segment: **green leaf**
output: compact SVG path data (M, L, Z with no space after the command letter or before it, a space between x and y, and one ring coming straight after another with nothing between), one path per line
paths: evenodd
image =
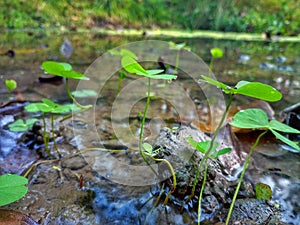
M72 70L70 71L61 71L61 73L62 74L58 75L66 78L69 78L81 80L89 80L89 78L78 72Z
M256 198L259 200L271 200L272 196L272 190L269 185L262 183L257 183L255 188L256 192Z
M58 105L59 104L54 103L53 101L49 99L43 98L41 101L45 104L49 106L50 107L54 107Z
M136 60L137 60L137 58L136 54L131 51L127 49L122 49L119 51L115 49L111 49L113 50L109 50L108 52L114 55L119 56L123 56L121 57L128 56Z
M163 72L165 70L146 70L147 74L150 75L156 75Z
M190 51L190 47L188 46L185 45L187 44L183 43L185 42L177 44L171 41L169 43L170 49L177 50L186 49L184 50Z
M215 80L211 78L204 75L201 75L202 78L205 82L220 88L224 90L228 89L232 88L223 83Z
M28 180L24 177L14 174L5 174L1 176L0 177L0 206L3 206L11 203L16 201L21 198L27 193L28 189L28 188L24 186L28 183Z
M61 71L65 71L66 69L65 70L65 65L60 64L62 63L51 61L47 61L42 63L42 67L47 73L55 75L61 76Z
M210 51L213 58L222 58L223 56L223 51L219 48L212 48Z
M32 127L33 125L37 120L36 118L30 118L25 121L25 122L21 119L16 120L16 121L10 124L9 123L9 127L10 131L15 132L22 132L26 131Z
M153 147L148 143L143 143L143 145L144 151L150 155L154 154L153 153Z
M168 80L172 80L177 78L177 77L176 75L166 74L160 74L158 75L143 75L146 77L153 79L157 79Z
M229 153L229 152L233 150L230 148L224 148L216 152L215 153L213 156L215 158L216 158L222 155Z
M300 151L300 148L297 144L297 143L290 140L279 133L271 128L270 127L271 132L275 135L275 137L288 145L294 148L295 149Z
M84 80L89 80L89 78L88 78L82 74L72 70L72 66L71 65L67 63L50 61L45 61L47 62L43 62L42 65L43 68L47 73L63 77L68 78Z
M38 103L31 103L25 106L25 110L28 112L46 112L46 113L51 111L52 109L53 108L48 105L44 103L40 103L42 102Z
M269 125L268 118L266 112L261 109L252 108L250 109L242 110L235 114L233 118L233 121L229 124L231 125L240 128L252 128L250 129L259 128L268 128L268 123Z
M5 82L6 88L10 91L14 91L12 90L16 89L17 85L17 82L14 80L5 80Z
M236 90L237 89L245 85L251 83L248 81L241 80L243 81L239 81L235 86Z
M59 64L63 66L65 71L71 71L72 70L72 66L70 64L63 62L59 62Z
M145 69L137 62L132 58L128 56L124 56L123 58L122 56L121 63L122 67L128 72L134 74L143 75L147 75L147 73Z
M138 56L137 58L136 54L131 51L127 49L121 49L120 54L122 57L127 56L128 56L136 60L137 60Z
M288 133L293 133L300 134L300 131L291 127L276 120L271 120L269 123L270 128L272 128L272 129Z
M190 137L188 137L187 140L190 145L198 151L204 154L207 152L210 146L211 141L205 141L197 142L193 139ZM211 152L215 152L215 151L219 145L217 142L214 142L212 148Z
M251 97L256 98L267 101L272 102L274 102L279 100L282 98L282 94L274 88L272 86L258 82L252 82L242 81L238 83L236 87L237 87L236 93L239 94Z
M72 95L75 97L82 98L86 97L90 97L97 96L97 92L93 90L85 89L82 90L74 91L73 90Z

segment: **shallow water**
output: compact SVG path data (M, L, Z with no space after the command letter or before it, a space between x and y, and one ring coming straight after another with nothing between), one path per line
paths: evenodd
M18 98L22 98L28 101L38 101L44 97L63 103L68 101L63 83L54 84L40 83L37 79L44 74L39 65L46 60L53 60L66 61L59 51L64 37L68 37L73 46L74 51L69 60L76 70L83 72L102 54L110 49L133 41L144 40L144 37L118 37L90 34L73 33L64 35L50 34L24 34L13 33L2 35L0 41L0 54L12 48L16 53L15 58L0 55L0 79L15 79L18 83ZM172 41L181 42L185 41L199 57L209 64L210 57L209 50L213 47L223 48L225 57L214 61L214 72L218 80L233 84L242 79L259 81L272 85L280 90L283 94L283 100L278 103L270 104L277 113L286 107L298 102L300 98L300 58L298 53L300 49L300 43L272 43L237 41L198 39L177 39ZM99 185L102 181L92 179L91 187L95 192L95 199L92 206L95 212L95 223L106 221L106 224L143 224L143 220L152 225L166 217L164 225L171 221L176 221L180 224L191 224L196 217L195 211L180 216L177 207L157 208L150 212L150 220L148 216L155 200L151 198L144 208L145 202L152 196L147 188L136 189L111 183L104 185ZM130 101L134 96L129 95L121 101L126 102L127 97L130 108L126 106L117 108L120 114L125 116L111 119L117 88L118 77L116 73L106 84L99 97L96 101L95 116L91 114L91 119L95 119L95 128L98 135L88 133L82 126L89 123L85 114L75 117L79 124L76 129L66 122L64 125L75 129L75 138L85 134L85 144L72 139L76 148L81 149L80 143L86 147L94 147L101 144L109 147L137 149L138 137L140 120L139 113L143 111L144 99L134 102ZM269 184L273 190L273 200L279 203L287 212L285 219L288 223L296 224L299 219L299 197L300 177L299 154L288 152L279 145L264 145L254 155L251 166L246 176L252 183L263 182ZM208 110L203 93L199 88L198 84L188 77L181 77L175 83L180 91L174 93L167 85L162 87L160 82L154 82L152 91L166 98L153 98L149 109L145 137L148 142L153 141L162 127L167 126L171 128L181 123L192 124L199 118L203 121L208 119ZM15 152L14 148L17 144L14 139L19 137L7 130L7 124L13 119L29 116L17 112L12 119L9 115L1 114L1 165L12 162L12 154L25 151L33 161L37 159L24 149ZM197 115L191 114L183 93L188 95L196 109ZM0 102L6 101L7 94L2 81L0 87ZM235 105L241 105L249 103L243 98L237 98ZM133 79L124 79L123 84L124 88L131 83ZM25 168L13 168L14 172L21 173ZM78 82L71 82L71 89L76 89ZM175 102L175 105L166 99L169 94ZM138 163L133 153L129 161ZM287 58L285 62L278 62L281 55ZM104 180L110 178L111 174L102 174ZM120 221L129 211L131 215ZM95 99L87 99L88 103ZM141 92L147 92L145 87ZM184 118L179 119L182 114ZM167 41L171 39L161 39Z

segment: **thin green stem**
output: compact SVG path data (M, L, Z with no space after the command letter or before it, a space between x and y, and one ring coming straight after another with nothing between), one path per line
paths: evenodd
M168 201L169 198L174 191L175 191L177 183L176 179L176 175L174 170L171 164L168 160L164 159L153 158L152 156L152 158L153 160L166 163L170 170L172 175L173 180L173 184L171 190L169 191L167 196L164 201L164 205L167 205Z
M249 164L252 154L256 148L259 142L262 137L262 136L266 134L268 130L266 130L258 136L255 142L252 146L249 153L246 158L241 175L239 179L239 181L234 194L227 217L226 221L226 225L228 225L234 206L239 190L245 173Z
M92 105L88 105L84 106L77 102L75 98L72 96L69 86L69 81L67 77L66 79L66 90L69 97L77 106L83 109L88 109L92 107Z
M55 150L57 153L60 159L62 157L59 151L58 150L56 140L56 138L54 126L54 116L52 113L51 118L51 129L53 141L53 145Z
M49 139L46 129L46 125L45 114L43 111L42 116L42 118L44 127L43 132L43 137L45 148L45 150L48 156L50 157L49 143Z
M8 103L10 101L11 95L11 91L8 91Z
M201 213L201 206L203 193L205 186L207 176L208 164L207 162L205 165L204 175L203 176L203 180L201 188L199 195L198 208L198 225L200 225Z
M145 122L147 114L148 109L150 102L151 96L150 98L151 82L150 78L148 78L147 99L144 111L142 120L141 125L139 136L139 151L143 159L147 164L153 171L156 175L156 173L153 168L152 168L143 151L143 135Z
M213 144L216 138L219 133L222 126L225 120L230 107L233 99L233 95L230 94L230 97L228 103L227 103L225 111L222 116L221 120L218 125L210 142L209 148L208 149L201 160L201 161L198 167L197 172L195 177L191 194L187 200L186 202L188 202L194 195L195 190L198 180L202 166L202 165L206 163L206 161L209 157L213 148Z
M177 52L175 65L175 69L173 69L177 72L179 64L179 60L180 52L182 50L178 50Z

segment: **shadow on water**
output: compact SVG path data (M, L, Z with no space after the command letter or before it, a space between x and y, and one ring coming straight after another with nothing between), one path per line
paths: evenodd
M92 224L194 224L197 217L196 210L186 210L182 213L179 207L171 203L167 206L159 205L153 208L160 191L158 185L139 187L118 185L99 175L81 157L74 157L74 159L42 165L34 170L30 178L29 192L26 198L9 206L9 208L28 211L31 217L43 224L76 224L81 221ZM39 77L44 75L40 67L41 63L46 60L67 61L60 53L60 47L66 36L72 45L74 50L68 61L80 72L84 72L91 63L107 50L132 41L144 40L145 37L117 37L83 33L74 33L58 36L54 34L27 34L9 33L1 36L0 43L0 76L2 80L9 79L14 79L18 82L17 97L29 101L37 101L44 97L63 103L68 101L63 83L44 83L39 81ZM296 43L271 43L267 45L261 42L232 41L204 39L178 39L174 41L180 42L184 41L207 63L210 59L210 47L221 47L225 53L225 58L215 61L214 72L219 80L233 85L239 80L243 79L252 81L257 80L272 85L280 90L283 94L283 100L279 103L273 103L272 106L277 113L290 105L299 102L300 96L300 58L297 54L300 50L300 45ZM273 200L286 209L285 222L295 224L299 221L299 195L300 179L299 154L286 151L279 145L265 146L261 147L254 155L251 166L246 176L251 183L264 182L271 186L273 193ZM12 105L12 110L1 108L0 148L0 173L16 173L20 174L34 162L43 158L39 152L20 144L22 134L8 131L8 124L19 118L24 118L28 116L23 110L24 102ZM95 122L101 139L106 146L115 147L122 147L113 131L110 118L112 105L116 91L117 77L113 77L107 84L104 93L104 97L97 101L97 110L98 114ZM176 110L167 102L162 99L153 99L148 115L149 126L145 134L148 140L155 140L151 133L159 133L160 129L165 126L173 127L182 124L178 120ZM85 125L88 121L80 121L76 126L69 121L64 122L65 131L63 139L59 145L63 155L67 156L81 148L76 143L76 139L70 131L74 129L82 130L88 136ZM207 119L204 110L203 94L193 82L187 79L181 79L180 84L190 95L204 120ZM138 133L140 119L137 115L142 110L144 103L143 99L132 107L129 120L133 133ZM8 94L2 81L0 87L0 102L5 102ZM3 54L11 49L15 50L14 58ZM79 175L84 176L84 185L80 187ZM249 103L244 100L237 99L236 105ZM118 121L118 129L122 132L123 121ZM89 139L90 144L97 146L97 140ZM71 89L75 89L78 82L71 82ZM55 170L52 166L58 166L62 171ZM137 158L137 154L131 154L132 159ZM186 124L192 124L191 120L187 120ZM156 91L164 91L157 87ZM158 120L150 120L157 116ZM182 101L178 95L178 102ZM93 192L92 197L89 191Z

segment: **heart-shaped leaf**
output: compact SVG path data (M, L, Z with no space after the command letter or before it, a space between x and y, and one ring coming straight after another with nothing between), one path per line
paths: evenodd
M6 205L16 201L21 198L27 193L28 189L25 185L29 182L28 181L27 178L14 174L5 174L1 176L0 177L0 206Z
M223 51L219 48L212 48L210 51L213 58L222 58L223 56Z
M245 81L244 80L241 86L240 81L237 85L236 93L239 94L255 98L271 102L274 102L279 100L282 98L282 94L274 88L272 86L268 85L258 82L251 82L245 83Z
M230 124L233 126L240 128L248 128L252 129L257 128L264 128L268 127L268 118L266 112L261 109L258 109L254 108L252 109L248 109L239 111L239 112L234 115L233 120Z
M134 74L143 75L147 75L147 73L145 69L137 62L132 58L128 56L124 56L123 58L122 56L121 63L122 67L128 72Z
M32 127L33 125L37 120L36 118L30 118L25 121L25 122L21 119L19 119L13 123L9 124L9 127L10 131L15 132L21 132L26 131Z
M5 82L6 88L10 91L14 91L12 90L16 89L17 85L17 82L14 80L5 80Z

